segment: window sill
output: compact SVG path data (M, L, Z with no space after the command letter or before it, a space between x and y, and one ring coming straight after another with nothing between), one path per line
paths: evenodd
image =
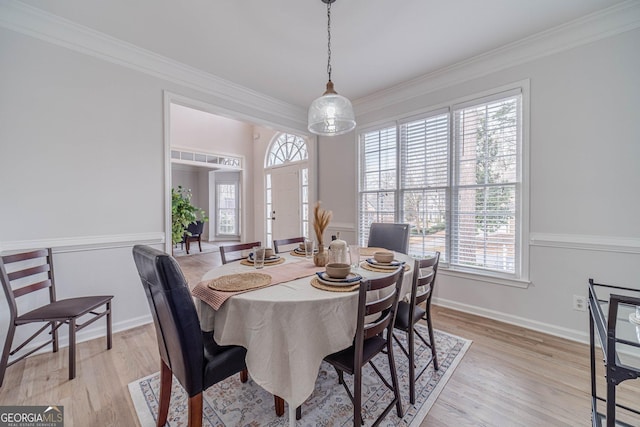
M468 272L464 271L454 270L442 267L438 269L438 273L442 275L460 278L469 280L478 281L494 284L519 288L523 289L527 289L531 282L528 280L507 278Z

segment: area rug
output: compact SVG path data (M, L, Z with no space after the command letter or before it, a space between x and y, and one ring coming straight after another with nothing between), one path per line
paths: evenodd
M203 426L288 426L288 407L285 405L285 415L280 417L275 416L273 395L265 391L251 380L244 384L240 382L239 375L235 375L205 390L203 406ZM394 407L380 425L387 426L419 426L432 406L471 344L470 340L434 330L440 370L434 372L432 363L416 383L416 403L412 406L409 401L408 370L408 359L397 346L394 350L405 417L399 420ZM336 372L333 367L323 362L320 368L314 392L302 406L302 419L297 421L297 426L345 426L353 424L353 407L343 387L338 382ZM159 372L129 384L129 390L142 427L155 427L158 408ZM363 373L363 413L365 425L370 425L384 409L392 397L392 392L383 385L368 364ZM174 377L167 426L187 426L187 395ZM385 355L378 355L373 361L389 379ZM424 359L431 350L421 344L416 349L417 361ZM345 379L352 390L351 376L345 374ZM426 328L418 324L424 331L424 336L428 336ZM403 340L404 334L397 334Z

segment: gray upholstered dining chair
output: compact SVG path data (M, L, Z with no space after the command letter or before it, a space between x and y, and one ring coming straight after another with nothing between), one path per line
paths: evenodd
M188 395L188 427L198 427L202 426L203 391L213 385L246 368L245 361L246 349L238 346L219 346L213 339L213 332L202 332L196 309L187 283L175 259L163 252L148 246L136 245L133 249L133 257L143 286L145 291L155 326L161 362L160 393L157 426L166 425L171 394L172 377L176 377Z
M409 224L391 223L371 223L368 238L368 247L379 247L405 254L408 254L409 236Z

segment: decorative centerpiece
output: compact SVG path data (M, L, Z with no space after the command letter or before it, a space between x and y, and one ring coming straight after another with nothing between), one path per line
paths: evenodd
M315 205L314 210L314 224L313 224L318 244L318 252L314 256L314 264L317 266L326 266L328 259L328 254L323 245L323 235L325 230L329 223L333 212L325 210L320 207L321 202L318 201Z

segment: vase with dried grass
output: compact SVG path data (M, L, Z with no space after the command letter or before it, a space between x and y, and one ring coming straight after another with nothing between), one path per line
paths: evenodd
M324 232L332 216L332 212L321 208L320 206L321 202L318 201L315 205L314 210L314 221L313 225L318 244L318 252L314 256L314 264L317 266L325 266L328 260L328 254L323 245L323 238Z

